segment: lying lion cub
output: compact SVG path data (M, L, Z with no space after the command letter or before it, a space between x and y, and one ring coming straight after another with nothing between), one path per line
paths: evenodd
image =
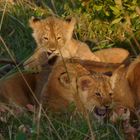
M22 73L22 75L18 72L10 76L5 79L0 80L0 102L2 102L10 104L16 104L24 107L29 104L31 104L33 105L37 103L35 99L36 98L39 100L39 94L42 89L42 88L44 84L47 80L48 79L48 75L50 72L48 69L47 71L43 71L38 74L33 74L25 72ZM34 97L35 95L35 98Z
M50 75L47 83L43 88L42 93L41 93L44 106L45 106L52 110L59 111L65 109L66 109L71 102L74 102L78 108L82 110L82 106L90 111L95 108L96 108L97 113L100 115L104 115L106 112L106 107L107 109L109 104L110 105L112 101L112 91L109 77L102 74L97 74L99 73L92 74L88 71L82 66L78 64L68 63L65 64L65 68L63 63L62 62L53 68L53 69ZM100 111L99 107L100 108L102 109Z
M45 19L41 19L31 18L29 22L30 27L33 29L33 36L37 44L37 47L33 54L25 63L25 68L36 68L40 65L38 62L38 60L42 52L45 52L47 57L50 59L56 55L65 58L77 57L81 59L92 60L99 61L99 58L94 55L90 50L88 46L84 43L79 41L72 38L74 28L76 21L74 18L67 20L66 21L59 18L53 17L49 17ZM44 60L45 61L48 59Z
M43 71L38 74L24 73L23 74L24 78L26 81L26 83L23 79L23 78L20 73L17 73L6 79L0 81L0 100L1 102L10 103L14 103L20 105L25 106L28 104L35 104L36 102L32 94L34 93L35 97L40 101L42 101L44 107L47 108L46 107L56 111L62 110L66 108L71 102L73 102L81 106L81 105L90 110L92 110L95 106L103 108L103 110L99 112L99 109L96 109L99 115L105 112L105 105L110 103L112 99L112 90L111 90L109 77L101 74L97 74L94 72L93 76L88 70L81 65L77 63L66 62L65 66L61 60L57 65L56 65L49 71ZM107 67L102 67L102 63L101 66L94 66L95 70L100 70L104 72L108 72ZM109 69L110 71L110 66ZM68 76L67 74L68 71ZM28 82L28 87L27 85Z
M114 92L114 100L119 103L129 108L134 110L140 106L140 57L137 58L137 59L128 66L127 67L123 66L123 65L114 72L112 77L111 78L113 88Z
M108 48L106 49L102 49L98 51L94 52L94 56L95 55L99 58L101 62L110 63L121 63L127 59L129 55L129 52L126 50L122 48Z
M114 72L112 77L111 78L112 87L114 95L114 97L113 98L116 105L120 105L124 108L126 108L124 113L123 114L125 117L125 119L123 123L124 125L125 133L127 134L126 137L127 140L131 140L135 139L136 134L139 134L139 130L140 122L139 124L140 114L140 57L137 58L137 59L132 62L129 66L121 66ZM131 125L132 122L132 127ZM118 118L118 115L117 116Z

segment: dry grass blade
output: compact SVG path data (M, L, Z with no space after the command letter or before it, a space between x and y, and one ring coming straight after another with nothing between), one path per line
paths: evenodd
M0 30L1 32L3 21L6 10L7 4L8 4L8 0L6 0L5 3L4 8L0 22Z
M39 106L37 116L37 136L36 140L39 140L39 136L40 128L40 122L41 116L42 104L39 104Z

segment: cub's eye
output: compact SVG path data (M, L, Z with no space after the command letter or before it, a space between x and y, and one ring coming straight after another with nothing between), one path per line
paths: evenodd
M44 36L44 38L43 36L44 40L48 41L48 37Z
M113 93L109 93L109 96L112 97L113 95Z
M57 37L58 42L61 38L62 37Z
M96 92L95 95L99 97L101 97L101 94L98 92Z

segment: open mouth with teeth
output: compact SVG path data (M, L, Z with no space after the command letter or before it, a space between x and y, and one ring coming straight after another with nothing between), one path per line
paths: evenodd
M102 107L98 108L100 107L95 107L94 110L94 116L98 118L105 118L107 115L108 117L108 115L110 111L110 109L105 107Z
M96 115L102 117L106 116L107 112L107 109L105 107L101 108L99 108L95 107L94 112Z

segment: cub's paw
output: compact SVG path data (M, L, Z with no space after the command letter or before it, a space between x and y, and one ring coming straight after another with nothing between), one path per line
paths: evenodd
M35 57L35 55L31 56L28 60L25 61L23 65L26 71L27 70L32 70L34 72L40 72L43 68L44 67L48 64L48 54L47 56L46 52L41 52L41 53L37 55L37 53Z
M39 72L43 69L42 68L38 60L29 60L25 61L23 65L25 70L34 72L35 73Z

